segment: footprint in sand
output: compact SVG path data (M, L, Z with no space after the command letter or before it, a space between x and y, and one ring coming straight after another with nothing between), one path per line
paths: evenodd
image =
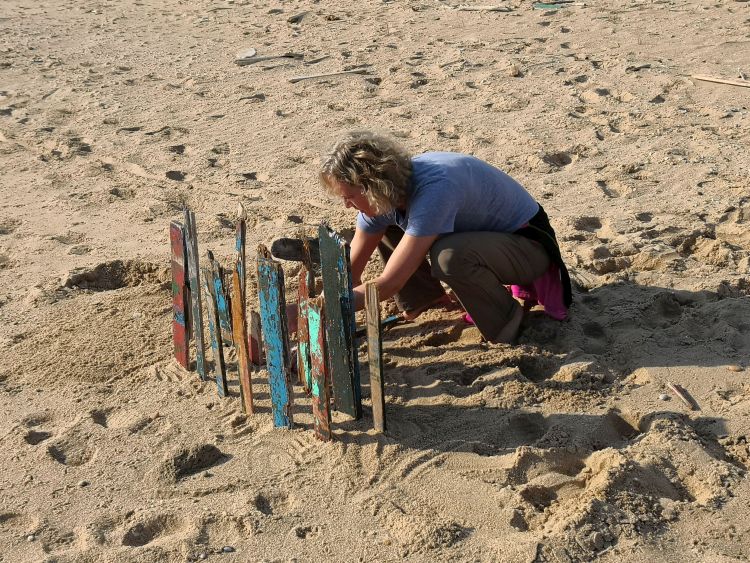
M168 537L183 531L188 527L187 522L180 518L174 514L167 513L165 514L154 514L143 516L135 523L128 526L122 537L121 545L131 547L141 547L149 544L157 540Z

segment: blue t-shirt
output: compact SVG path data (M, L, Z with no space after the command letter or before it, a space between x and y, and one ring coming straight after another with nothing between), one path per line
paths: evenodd
M389 225L399 225L408 235L417 236L443 235L453 233L485 231L511 233L523 226L538 212L539 206L532 196L516 181L502 171L475 157L458 153L440 152L429 152L412 158L413 171L406 211L396 210L386 214L371 217L360 212L357 217L357 227L368 233L375 234L384 232Z

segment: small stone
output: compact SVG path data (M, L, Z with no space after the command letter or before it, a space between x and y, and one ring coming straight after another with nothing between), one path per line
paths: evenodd
M605 542L603 534L600 532L594 532L590 537L591 542L594 547L597 551L603 549Z
M731 365L727 366L727 368L729 371L736 372L741 372L745 369L740 365L734 364L736 365Z
M670 396L667 394L662 393L662 394L659 395L659 400L663 401L667 401L670 400Z
M224 546L221 550L225 553L231 553L235 551L235 548L231 546Z
M26 537L26 538L28 542L32 542L35 541L35 535L31 534Z
M78 482L78 487L82 488L86 487L90 485L90 482L86 480L82 480Z
M514 77L521 77L524 75L523 74L519 67L515 64L510 64L507 71L509 76Z
M199 560L203 560L207 559L208 555L204 552L202 552L198 554L197 557Z

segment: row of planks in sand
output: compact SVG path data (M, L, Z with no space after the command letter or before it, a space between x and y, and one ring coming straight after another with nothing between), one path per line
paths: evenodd
M284 428L293 427L293 352L289 338L283 269L263 245L259 245L257 260L258 312L247 310L246 233L246 214L240 205L236 226L236 259L230 271L222 267L210 251L206 252L203 268L199 263L195 214L186 207L184 211L184 222L172 221L170 227L173 313L172 330L175 359L186 369L190 369L190 342L195 344L195 369L202 380L209 380L204 333L203 313L205 300L213 363L212 370L220 398L229 396L224 346L233 346L236 351L240 398L243 412L253 415L252 375L264 362L268 375L274 426ZM357 419L362 418L362 403L349 248L345 239L322 223L319 230L322 295L316 295L315 271L307 248L299 278L296 361L297 381L311 397L315 435L325 441L331 440L331 408ZM381 324L377 286L372 282L366 286L366 328L374 426L377 432L385 431L385 424Z

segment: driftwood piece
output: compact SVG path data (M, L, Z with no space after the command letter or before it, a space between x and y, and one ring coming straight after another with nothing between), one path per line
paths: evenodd
M333 383L334 403L337 410L358 419L362 416L359 366L354 336L355 329L354 322L353 298L348 243L325 224L320 226L319 233L322 277L325 296L326 342L328 348L329 372Z
M192 332L196 347L196 368L201 380L207 380L207 372L205 354L205 339L203 329L203 311L199 258L197 239L197 230L194 213L186 207L184 211L187 256L191 303Z
M218 393L220 397L224 397L228 394L228 390L226 378L226 371L220 329L218 313L215 294L214 271L207 266L203 268L202 280L207 306L208 320L214 364L213 369ZM207 259L209 264L213 263L213 256L210 250L207 254Z
M381 433L386 430L384 385L383 372L381 326L379 298L377 286L373 281L366 284L366 318L370 383L374 428Z
M237 351L238 365L238 371L240 386L240 392L242 411L247 414L253 414L253 396L251 378L250 362L248 355L248 344L244 303L239 272L236 269L233 273L232 286L233 295L232 306L233 333L235 340L235 347Z
M746 80L737 80L717 78L704 75L693 75L692 78L696 80L702 81L736 86L743 87L750 87L750 81Z
M186 282L186 255L185 228L181 223L174 221L170 224L172 286L173 315L172 328L174 356L178 363L189 370L189 356L187 320L187 308L189 299Z
M300 270L299 279L298 304L298 319L297 338L298 342L297 355L297 367L299 379L306 393L310 393L311 386L310 347L308 323L308 308L310 296L310 288L314 283L312 274L305 266Z
M283 271L280 264L272 258L266 247L261 245L258 249L257 263L261 322L266 355L266 364L269 375L274 426L291 428L293 423L292 410L292 391L288 375L288 344Z
M331 423L329 381L325 331L324 297L320 297L316 299L311 299L308 304L308 320L310 344L311 378L311 389L315 435L324 442L332 439Z
M355 69L351 70L341 71L336 72L311 75L299 76L290 78L289 81L291 83L295 83L306 80L339 76L343 75L356 74L366 74L370 71L367 69Z

